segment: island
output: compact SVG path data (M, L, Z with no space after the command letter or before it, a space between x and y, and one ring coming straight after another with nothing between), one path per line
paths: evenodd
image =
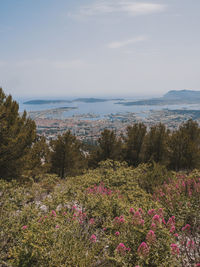
M36 105L51 104L55 104L66 103L70 103L73 101L65 100L29 100L31 101L27 101L22 104L31 105Z

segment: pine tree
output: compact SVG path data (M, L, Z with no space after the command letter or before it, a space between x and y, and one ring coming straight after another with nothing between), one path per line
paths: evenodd
M124 138L125 147L124 152L124 157L125 161L127 161L129 165L136 166L140 163L140 157L142 145L146 134L146 126L142 123L135 123L134 125L130 126L127 127L127 133L125 137Z
M111 130L105 129L101 134L100 138L98 140L97 145L97 149L95 157L97 162L103 161L108 159L115 160L121 160L122 156L121 154L122 150L122 143L120 139L116 136L115 132Z
M191 169L196 168L200 166L200 130L197 123L191 120L188 120L188 121L184 123L180 126L178 130L174 131L171 136L169 142L169 152L170 150L169 157L170 161L169 163L169 167L177 171L181 169Z
M25 165L27 175L34 177L41 174L46 173L49 171L50 163L50 150L48 145L44 136L37 136L37 137L30 150L26 158L26 167Z
M158 123L160 124L151 127L144 140L141 157L142 157L144 163L145 162L154 161L165 165L167 163L168 159L168 146L167 146L169 134L169 130L167 130L164 124Z
M0 87L0 178L9 179L14 179L19 177L23 171L27 155L29 151L36 136L36 127L34 121L28 118L25 111L22 116L19 113L19 106L15 100L14 102L11 95L6 96L3 91Z
M51 161L51 172L58 174L61 178L65 178L66 176L79 174L83 168L84 168L86 163L84 153L81 148L81 144L76 138L74 135L72 135L70 131L67 131L66 133L61 136L60 134L57 139L58 140L53 140L51 143L51 148L52 150L50 163Z

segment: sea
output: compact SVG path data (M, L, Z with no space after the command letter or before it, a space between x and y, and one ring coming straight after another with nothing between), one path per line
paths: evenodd
M141 117L146 117L149 111L168 110L200 110L200 104L193 104L159 105L140 105L126 106L118 103L120 100L111 100L103 102L88 103L82 102L77 101L77 102L68 103L40 104L24 104L25 99L16 99L19 104L19 111L22 112L25 110L28 112L33 111L39 111L64 107L73 107L77 108L62 112L62 118L73 117L79 115L89 114L93 114L97 117L92 119L97 119L105 117L108 115L115 114L134 113ZM125 99L126 102L135 101L138 99ZM65 100L71 100L70 98Z

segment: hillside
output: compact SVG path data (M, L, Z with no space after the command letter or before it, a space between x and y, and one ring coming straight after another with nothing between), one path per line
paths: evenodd
M186 90L172 90L168 92L162 97L160 98L155 98L142 100L136 101L119 102L116 104L121 104L126 106L137 105L162 105L181 104L195 104L200 103L200 91Z
M189 175L181 173L168 173L158 165L142 165L135 169L116 162L108 161L101 164L98 169L86 172L83 176L70 177L65 180L60 179L54 175L38 175L37 180L27 179L22 183L0 181L1 206L0 219L1 238L0 243L0 263L4 266L47 266L156 266L200 266L195 264L200 263L199 252L199 233L198 225L199 219L200 189L199 172L194 172ZM152 188L152 193L147 193L147 188Z

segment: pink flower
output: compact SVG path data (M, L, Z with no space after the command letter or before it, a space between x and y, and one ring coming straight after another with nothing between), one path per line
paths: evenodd
M143 213L143 212L142 208L139 208L138 210L142 215Z
M60 228L59 224L58 226L57 224L55 228Z
M194 240L190 240L189 242L188 240L186 247L187 245L187 248L191 249L195 249L195 244Z
M95 224L95 219L93 218L92 217L89 221L90 226L91 225Z
M200 267L200 263L198 263L197 262L196 267Z
M156 236L154 232L155 231L150 230L147 235L146 238L146 239L149 244L153 244L156 240Z
M182 228L182 231L190 231L191 226L188 224L186 224L185 227Z
M114 222L117 223L125 223L125 220L123 216L122 215L119 217L115 217Z
M22 230L24 230L28 228L27 224L26 226L25 224L22 228Z
M125 223L125 220L123 216L121 215L119 219L120 224L121 223Z
M148 215L153 216L151 215L155 215L156 211L155 213L155 209L152 209L148 211Z
M96 235L92 234L90 238L90 240L92 243L96 243L96 239L97 239Z
M149 252L149 248L147 244L144 242L142 242L138 248L137 252L139 256L143 258L144 257L148 256Z
M174 236L178 238L179 234L178 236L178 233L175 233Z
M52 210L51 215L52 213L52 216L56 217L56 213L55 210Z
M175 217L173 216L170 218L169 219L167 223L167 226L171 228L171 227L175 225Z
M132 208L130 208L129 212L132 214L136 211Z
M107 229L108 228L103 228L103 231L106 231Z
M173 233L175 230L175 226L173 225L170 230L170 233Z
M122 243L119 243L119 244L116 249L118 253L125 254L126 250L127 250L126 246Z
M171 246L171 253L174 255L179 255L180 251L179 250L178 245L173 243L174 244L171 244L170 248Z
M152 221L153 222L157 225L158 223L159 225L161 221L160 220L160 216L156 214L156 215L153 216Z
M133 224L136 225L143 225L144 224L144 220L142 220L142 216L140 212L138 211L137 210L134 214L133 219Z
M115 231L115 236L119 236L120 234L120 232L118 230L116 233Z
M155 231L156 229L156 224L154 223L151 224L151 229Z

